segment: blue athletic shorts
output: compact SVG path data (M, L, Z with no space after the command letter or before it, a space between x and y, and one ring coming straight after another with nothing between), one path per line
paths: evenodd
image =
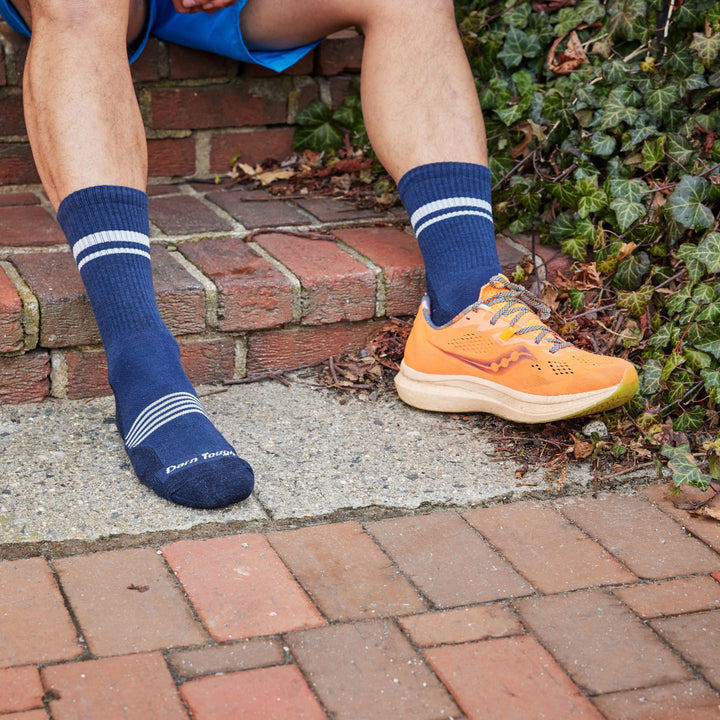
M314 47L317 43L286 50L249 50L242 39L239 16L247 0L241 0L212 14L202 12L190 14L178 13L174 8L172 0L148 0L149 17L145 33L131 50L130 62L134 62L142 52L150 35L165 41L226 56L241 62L257 64L279 72L294 64ZM0 0L0 14L10 27L19 34L30 37L30 29L9 0Z

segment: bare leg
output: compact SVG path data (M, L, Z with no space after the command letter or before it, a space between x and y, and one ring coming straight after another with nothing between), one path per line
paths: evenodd
M362 100L367 129L375 151L390 174L397 180L411 168L431 162L452 161L487 164L485 132L476 89L457 30L452 0L276 0L250 0L240 17L244 36L252 48L287 48L316 40L336 30L352 25L360 26L366 38L362 72Z
M15 5L31 26L33 33L24 76L24 98L26 122L37 168L51 202L57 208L62 199L74 191L96 185L111 184L145 189L147 164L145 134L129 71L126 48L128 35L135 36L144 23L144 3L140 0L107 3L103 0L72 2L65 0L18 0Z

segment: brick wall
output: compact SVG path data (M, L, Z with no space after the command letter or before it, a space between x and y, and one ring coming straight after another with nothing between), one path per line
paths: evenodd
M336 33L286 72L279 74L254 66L242 64L209 54L167 44L151 39L144 54L131 68L148 138L149 174L152 179L187 177L205 178L228 172L230 160L239 153L245 161L254 164L271 157L280 159L291 154L295 117L310 101L321 98L337 107L342 102L360 68L363 39L352 30ZM28 142L23 118L21 86L28 42L0 22L0 187L39 183Z

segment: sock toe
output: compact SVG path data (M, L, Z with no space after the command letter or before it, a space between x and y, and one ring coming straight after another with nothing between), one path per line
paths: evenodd
M165 483L162 494L168 499L178 504L201 509L216 509L223 508L247 499L253 491L254 483L254 473L249 464L240 458L222 458L205 464L196 469L181 470L173 474L171 480Z

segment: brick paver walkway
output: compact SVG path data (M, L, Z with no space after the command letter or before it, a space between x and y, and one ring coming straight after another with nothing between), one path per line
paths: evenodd
M459 512L447 511L358 523L354 521L107 550L69 556L50 546L44 555L0 562L0 719L5 720L89 720L191 718L198 720L327 718L415 720L468 719L708 720L720 718L720 524L677 510L659 485L629 497L603 493L543 503L531 501Z

